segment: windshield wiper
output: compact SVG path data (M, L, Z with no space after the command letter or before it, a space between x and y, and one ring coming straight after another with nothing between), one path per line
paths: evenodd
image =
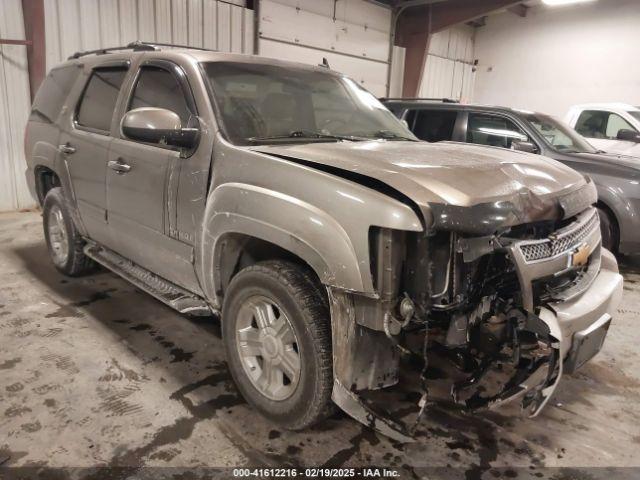
M248 138L249 142L256 143L274 140L301 139L325 139L336 140L359 141L366 140L365 138L356 136L348 135L326 134L319 132L298 130L290 132L288 135L281 135L258 137L252 137Z
M373 134L373 137L378 138L392 140L420 141L412 138L396 134L396 133L390 130L379 130Z

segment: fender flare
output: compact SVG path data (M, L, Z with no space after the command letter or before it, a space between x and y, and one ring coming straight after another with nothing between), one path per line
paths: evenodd
M327 212L297 198L259 186L236 183L225 183L214 190L209 199L205 213L205 220L201 235L201 270L203 274L203 287L205 294L219 306L220 302L221 266L225 256L226 239L232 234L240 234L269 242L290 252L302 259L314 270L323 284L345 289L375 294L371 282L363 280L370 276L369 263L360 266L352 240L339 223ZM368 269L363 273L362 268Z

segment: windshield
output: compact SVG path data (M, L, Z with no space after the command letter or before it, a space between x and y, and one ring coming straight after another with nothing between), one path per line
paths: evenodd
M629 111L628 113L637 120L640 121L640 110L636 110L632 111Z
M370 93L349 78L326 72L309 69L236 62L212 62L203 64L223 125L223 129L231 142L241 145L287 142L296 142L383 139L390 140L417 140L407 128Z
M597 151L580 135L568 126L550 116L536 113L523 115L526 120L539 132L547 144L559 152L572 153L596 153Z

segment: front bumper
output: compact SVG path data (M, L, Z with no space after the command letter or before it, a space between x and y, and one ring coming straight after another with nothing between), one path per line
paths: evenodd
M574 335L589 329L604 318L611 317L621 300L623 288L623 278L618 272L616 258L608 251L602 248L601 268L595 279L588 288L579 296L570 300L559 302L553 302L542 308L539 314L540 318L548 324L554 337L559 340L561 357L565 360L572 348Z
M530 415L535 416L542 410L557 386L563 373L571 373L579 368L597 353L602 347L612 315L621 300L623 288L623 278L618 272L616 259L609 251L602 249L601 269L592 283L581 295L570 300L552 303L540 308L538 316L549 328L551 336L557 340L553 347L557 352L558 363L556 372L545 376L537 385L528 378L526 390L537 394Z

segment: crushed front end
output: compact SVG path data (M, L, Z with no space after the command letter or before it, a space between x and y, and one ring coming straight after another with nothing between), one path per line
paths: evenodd
M411 427L392 417L380 414L367 399L366 392L382 390L402 382L402 365L419 365L418 383L421 387L420 414L424 414L433 398L431 372L435 362L439 372L446 372L449 401L466 410L496 407L506 402L519 400L526 412L533 416L543 408L558 384L562 374L574 371L595 355L601 348L615 308L621 298L622 282L614 256L602 248L597 210L588 203L554 219L541 219L501 228L490 234L466 233L463 225L456 230L435 229L428 234L372 228L370 234L371 270L379 298L363 297L335 290L330 292L334 333L334 401L351 415L390 436L407 441L411 436Z

